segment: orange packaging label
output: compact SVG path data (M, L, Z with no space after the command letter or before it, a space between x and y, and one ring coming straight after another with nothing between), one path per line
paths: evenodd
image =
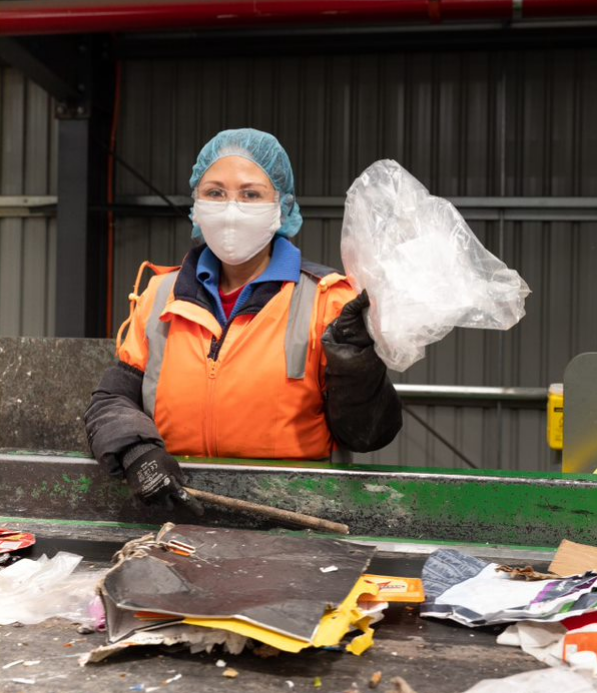
M563 660L568 662L568 657L577 652L586 651L590 651L597 654L597 632L581 632L577 633L569 633L565 635L563 647Z
M0 554L19 550L20 549L27 548L35 544L35 535L28 533L23 533L1 528L0 529Z
M425 599L423 584L421 580L417 578L406 578L389 576L368 575L364 575L366 581L374 583L380 588L377 596L367 595L367 601L380 602L407 603L422 603Z

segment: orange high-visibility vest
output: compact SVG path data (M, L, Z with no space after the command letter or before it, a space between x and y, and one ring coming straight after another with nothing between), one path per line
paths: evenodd
M334 443L324 416L324 377L326 361L321 339L326 327L338 317L344 305L356 295L343 275L332 274L320 279L302 271L299 285L289 281L256 315L239 315L229 325L216 360L208 357L213 338L220 341L224 329L209 311L189 301L175 298L173 289L179 269L151 266L157 274L140 297L133 293L130 325L126 338L116 351L123 362L144 372L143 401L145 412L153 418L169 453L205 457L279 459L324 459L330 456Z

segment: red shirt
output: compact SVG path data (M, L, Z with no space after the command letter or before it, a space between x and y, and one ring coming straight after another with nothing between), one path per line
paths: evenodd
M229 319L232 312L241 293L244 288L244 286L230 293L226 294L222 292L221 287L219 290L219 294L224 312L227 320Z

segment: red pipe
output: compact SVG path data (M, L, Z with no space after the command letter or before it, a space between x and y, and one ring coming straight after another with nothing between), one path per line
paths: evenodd
M506 21L519 18L597 16L597 0L199 0L70 0L1 0L0 5L0 35L14 35L154 31L197 28L209 28L248 24L259 25L293 23L356 23L367 21L429 22L490 19Z

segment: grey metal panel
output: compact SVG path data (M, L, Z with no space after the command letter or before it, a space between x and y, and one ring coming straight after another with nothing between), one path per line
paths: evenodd
M13 219L0 219L0 336L51 336L54 331L55 238L56 234L55 221L49 218ZM55 176L56 172L56 130L51 99L38 87L25 79L18 71L8 68L0 68L0 195L43 195L56 194Z
M20 334L20 324L21 302L20 293L21 289L22 255L21 232L22 220L0 220L0 327L3 336L15 336Z
M508 194L592 194L596 184L595 160L589 155L596 136L590 126L597 112L593 102L595 51L558 51L556 60L548 52L528 51L503 55L496 53L405 54L401 55L257 58L129 63L125 66L123 111L119 147L123 156L170 194L186 193L189 170L200 146L220 128L248 125L274 131L290 153L296 169L297 187L301 195L342 195L355 176L374 159L384 156L397 158L441 195L501 195L499 175L501 74L505 71L507 91L507 146ZM118 190L124 194L138 193L142 185L123 172ZM582 164L583 176L571 175ZM583 189L575 188L573 181L582 182Z
M597 195L597 99L597 50L551 52L412 54L216 60L130 63L125 66L124 101L118 141L120 154L167 194L186 194L189 172L199 146L220 128L248 125L274 130L288 150L295 165L299 194L316 196L342 196L353 178L373 159L386 156L399 159L439 195L500 195L501 78L506 75L506 195ZM593 301L596 288L596 223L515 223L504 225L503 259L520 270L535 291L528 301L528 315L519 327L505 336L458 329L441 344L430 348L427 359L399 378L402 382L486 385L545 385L560 378L571 355L595 347L597 332ZM56 192L56 129L49 97L12 69L0 69L0 194L50 194ZM5 219L0 222L0 334L53 334L55 222ZM552 469L554 461L545 448L542 413L506 411L503 421L502 461L497 459L495 412L418 407L442 433L485 466ZM177 264L188 247L188 228L182 220L137 218L118 221L115 323L127 313L126 299L139 263L146 258L165 264ZM377 460L456 465L456 461L414 421L407 421L403 434L390 450L373 455ZM306 256L338 267L340 220L309 219L298 241ZM496 253L500 249L498 222L472 222L481 240ZM119 194L148 194L146 187L128 173L118 169ZM503 383L497 360L503 352Z
M273 131L286 147L294 165L299 196L342 197L356 175L378 157L396 158L440 196L597 196L597 63L596 49L546 51L418 53L165 61L130 62L124 65L123 103L118 145L120 154L167 195L187 195L190 169L201 145L221 128L249 126ZM408 383L543 386L561 379L566 362L577 352L596 349L597 330L593 301L597 291L597 223L531 222L470 221L480 240L526 278L534 292L527 302L527 316L519 326L506 335L457 329L440 344L429 347L427 358L396 379ZM414 409L483 468L554 470L555 459L545 445L545 417L541 411L503 410L500 418L495 410L420 406ZM171 219L128 218L117 221L115 319L118 323L128 311L126 300L138 266L146 257L163 264L178 264L187 248L190 225ZM461 463L415 421L406 417L402 435L388 448L365 458L377 461L462 467ZM340 219L308 218L297 242L307 257L339 267ZM118 195L151 194L139 180L118 169ZM505 152L505 178L499 169Z
M157 264L171 266L179 265L191 245L189 234L189 226L182 220L158 217L153 219L131 217L119 221L116 227L115 250L115 259L114 324L116 329L129 314L128 295L132 290L138 269L142 262L149 259ZM152 275L147 269L146 280Z
M55 220L43 219L0 219L0 336L51 336L55 333L53 320L55 301L55 243L56 227Z

